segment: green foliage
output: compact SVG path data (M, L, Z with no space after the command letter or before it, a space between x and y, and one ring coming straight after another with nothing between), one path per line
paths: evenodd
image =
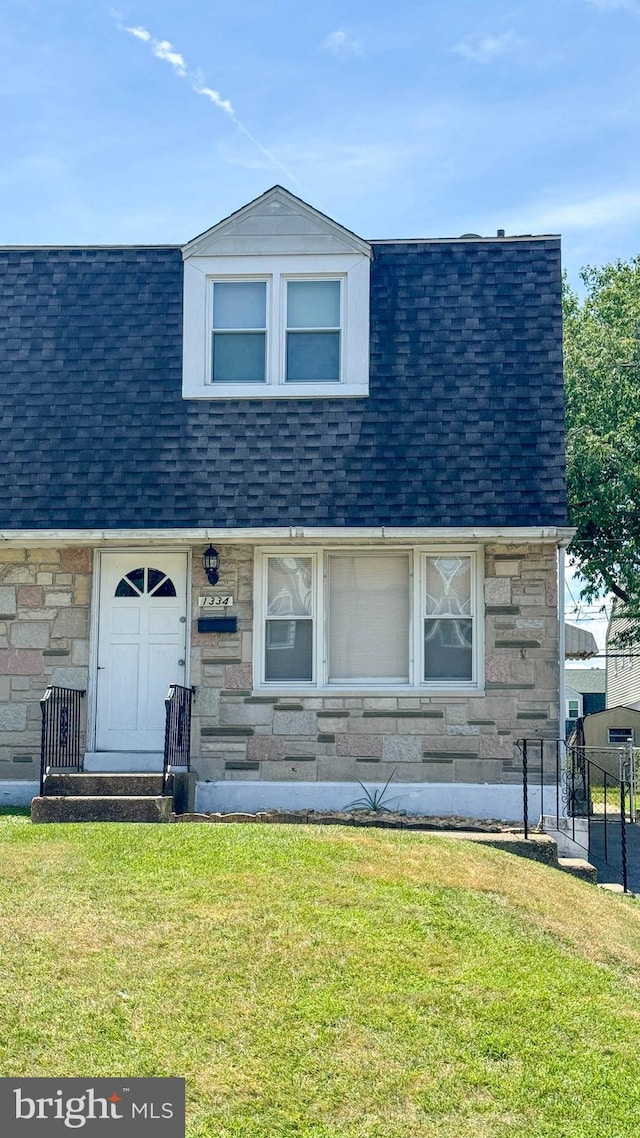
M626 616L640 619L640 256L630 261L583 269L581 276L587 292L583 300L565 283L564 300L568 484L570 522L578 529L569 549L586 583L583 596L590 601L607 591L624 603ZM635 639L634 629L629 629L625 639Z
M359 779L358 784L362 787L364 794L361 798L357 799L350 803L345 807L345 811L356 810L362 810L375 813L388 813L395 812L389 801L385 802L386 795L389 785L397 771L395 767L381 791L379 790L370 791Z

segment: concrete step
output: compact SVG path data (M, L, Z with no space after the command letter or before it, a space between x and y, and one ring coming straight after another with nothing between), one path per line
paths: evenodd
M162 794L162 774L131 774L127 773L117 774L91 773L68 774L48 773L45 785L46 796L119 797L157 796Z
M597 871L594 866L584 859L571 857L558 857L558 865L560 869L592 884L597 884Z
M172 816L173 801L171 797L158 795L152 796L89 796L72 795L68 796L49 796L34 798L31 805L31 820L35 823L74 822L142 822L148 823L169 822Z
M86 752L84 758L83 767L85 772L96 773L155 773L162 772L163 766L163 752Z

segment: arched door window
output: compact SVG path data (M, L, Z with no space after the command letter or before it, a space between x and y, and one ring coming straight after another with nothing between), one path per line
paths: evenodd
M176 597L176 589L171 579L163 572L150 567L132 569L120 580L115 591L115 597L135 597L146 595L161 598Z

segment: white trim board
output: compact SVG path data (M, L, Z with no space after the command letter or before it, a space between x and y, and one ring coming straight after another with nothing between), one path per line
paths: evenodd
M8 780L0 780L0 806L29 807L33 798L38 796L40 791L38 780Z
M356 782L322 782L231 780L224 782L197 782L195 810L199 812L255 812L268 809L295 809L343 810L346 804L363 797L362 786ZM424 814L429 816L456 815L482 819L491 818L520 822L523 818L523 793L521 784L421 783L398 783L390 784L388 791L389 803L411 814ZM529 791L529 817L532 823L537 821L540 811L540 787L531 787ZM384 783L366 782L369 790L383 790Z
M233 528L229 527L133 529L124 528L100 529L0 529L0 545L39 547L87 546L136 545L146 547L158 544L217 542L225 544L245 543L249 544L267 541L315 542L323 540L374 542L386 541L399 542L434 541L452 543L467 541L495 541L507 544L538 542L566 546L577 532L574 527L402 527L382 526L360 527L313 527L290 525L277 527Z

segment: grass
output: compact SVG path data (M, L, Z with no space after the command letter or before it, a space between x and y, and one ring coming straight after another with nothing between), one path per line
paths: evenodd
M636 1138L640 1095L640 904L595 889L556 871L489 848L414 833L329 827L82 825L32 827L24 815L0 816L0 1075L186 1076L189 1138L548 1138Z

